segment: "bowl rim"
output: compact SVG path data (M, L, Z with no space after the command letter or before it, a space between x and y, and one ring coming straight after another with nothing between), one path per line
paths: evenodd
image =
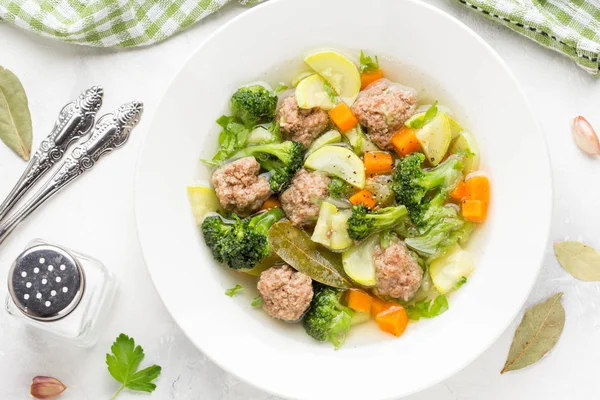
M541 141L545 163L545 169L549 172L547 208L548 214L545 219L544 226L540 229L547 244L550 237L553 211L554 207L554 193L553 172L551 166L551 160L546 138L543 134L539 121L521 84L507 63L493 47L474 30L458 19L445 11L430 4L417 0L403 0L419 7L423 7L429 11L449 20L482 45L502 68L513 83L524 103L535 127L535 132ZM189 335L174 317L163 294L159 289L155 278L148 264L141 237L140 228L140 209L137 205L139 200L138 193L138 187L142 173L142 161L149 135L145 135L142 139L136 156L134 184L132 186L133 194L134 216L137 241L144 264L150 276L152 284L165 308L184 335L199 351L224 371L250 386L283 398L305 400L299 397L290 397L290 393L282 393L273 389L260 386L222 364L218 358L208 349ZM537 268L535 275L520 301L521 307L510 314L509 318L501 325L505 327L490 339L488 343L477 351L473 351L471 357L465 357L463 362L455 364L454 368L449 368L447 373L439 375L403 394L401 398L420 392L448 379L471 364L491 347L504 333L521 312L539 277L545 256L545 252L540 252L534 267ZM159 109L171 87L188 64L205 45L240 20L247 18L252 18L254 14L279 3L297 1L295 0L270 0L261 3L235 16L208 35L194 48L177 69L166 85L159 98L156 110ZM159 112L155 111L148 126L151 126L158 117ZM382 400L397 400L399 396L377 397Z

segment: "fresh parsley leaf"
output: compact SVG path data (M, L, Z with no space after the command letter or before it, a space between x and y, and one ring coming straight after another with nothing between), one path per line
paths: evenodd
M156 389L156 385L151 382L161 374L161 366L153 365L140 371L136 371L144 357L144 352L140 345L136 346L133 338L121 333L116 339L111 348L112 354L106 354L106 362L109 372L113 378L122 384L122 385L111 398L111 400L115 399L120 392L126 388L136 391L152 392Z
M443 295L439 295L434 299L423 299L416 302L411 306L407 306L406 309L409 319L414 320L418 320L422 318L432 318L438 316L442 314L448 310L448 302L446 296L442 294Z
M252 300L251 305L253 307L259 307L261 306L263 301L261 297L259 295Z
M462 276L458 282L455 285L453 289L453 290L457 290L461 287L467 282L467 278L463 276Z
M325 81L323 85L324 90L328 96L332 103L336 104L338 101L338 97L334 90L329 83Z
M231 288L226 290L225 293L227 296L232 297L241 292L242 290L243 292L243 288L241 285L237 284L235 286Z
M275 89L274 92L275 96L276 95L288 89L289 87L287 85L280 83L279 83Z
M333 177L331 181L328 186L329 190L329 195L333 198L337 199L341 198L345 196L346 188L346 182L343 180L337 177Z
M361 49L360 58L360 71L361 73L366 72L374 72L378 71L380 67L379 66L378 57L376 56L373 57L369 56L365 56L364 52Z
M411 128L415 129L419 129L431 122L437 115L438 111L438 101L435 101L433 105L428 109L423 117L424 118L415 119L410 125Z

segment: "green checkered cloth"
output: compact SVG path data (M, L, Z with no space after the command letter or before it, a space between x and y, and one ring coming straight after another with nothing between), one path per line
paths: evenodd
M165 39L218 10L230 0L0 0L0 19L27 30L49 37L57 38L70 43L102 47L128 47L153 44ZM238 0L243 4L254 4L259 0Z
M547 47L567 55L586 71L596 76L600 74L600 0L455 0L482 13L490 19L497 21Z

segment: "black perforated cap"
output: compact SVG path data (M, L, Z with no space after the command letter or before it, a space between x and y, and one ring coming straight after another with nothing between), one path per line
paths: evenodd
M65 250L55 246L43 244L32 247L24 251L13 264L9 273L8 282L9 291L14 302L25 315L41 321L53 321L64 317L73 311L79 303L83 294L85 286L85 275L77 259Z

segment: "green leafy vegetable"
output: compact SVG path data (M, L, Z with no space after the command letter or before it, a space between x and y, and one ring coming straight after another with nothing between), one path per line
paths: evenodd
M344 197L346 192L347 186L345 181L338 177L333 177L330 182L328 186L329 190L329 195L333 198L338 199Z
M231 288L226 290L225 293L227 296L232 297L239 293L244 289L241 285L237 284L235 286Z
M295 269L307 275L316 281L332 287L345 289L351 287L350 283L342 274L343 269L340 256L322 249L317 249L317 245L312 241L306 232L301 229L294 226L289 222L278 222L272 226L268 233L271 249L281 257L284 261Z
M27 96L21 83L14 73L0 66L0 138L9 148L26 161L30 159L32 140L32 125Z
M260 307L262 305L263 301L261 297L259 295L252 300L251 305L253 307Z
M257 145L262 144L277 143L281 142L281 138L279 126L277 123L272 123L263 126L263 125L256 126L249 134L247 140L247 145Z
M287 85L280 83L275 87L274 94L278 94L288 89L289 87Z
M379 66L378 57L376 56L373 57L369 56L365 56L364 52L361 49L360 58L360 72L374 72L378 71L380 67Z
M426 111L424 116L422 117L424 118L417 118L411 122L410 127L414 129L419 129L431 122L437 115L438 111L438 101L435 101L431 107Z
M528 309L525 313L521 322L517 328L512 342L506 362L501 373L524 368L537 362L554 347L561 335L565 324L565 311L560 300L564 293L560 292L552 296L543 302L536 305Z
M438 316L442 314L449 309L448 303L447 299L445 295L438 295L434 300L425 298L416 302L411 306L407 306L406 309L409 319L414 320L418 320L422 318L432 318Z
M595 249L580 242L568 241L567 242L555 243L554 246L555 253L561 266L575 278L585 281L600 281L600 255Z
M144 352L140 345L136 346L133 339L122 333L117 338L111 347L112 354L106 354L106 362L109 372L113 378L122 384L122 385L111 398L111 400L115 399L120 392L126 388L136 391L151 392L155 390L157 386L151 382L160 375L161 367L156 365L151 366L139 371L136 371L144 357Z
M331 102L334 104L338 103L338 96L335 92L335 91L327 81L324 81L323 88L325 92L328 96Z
M213 157L212 162L218 164L222 163L240 149L244 148L247 142L249 131L244 125L236 121L234 117L222 115L216 122L223 128L219 136L219 152Z
M463 275L455 285L453 289L453 290L457 290L461 287L467 282L467 278L464 276Z

